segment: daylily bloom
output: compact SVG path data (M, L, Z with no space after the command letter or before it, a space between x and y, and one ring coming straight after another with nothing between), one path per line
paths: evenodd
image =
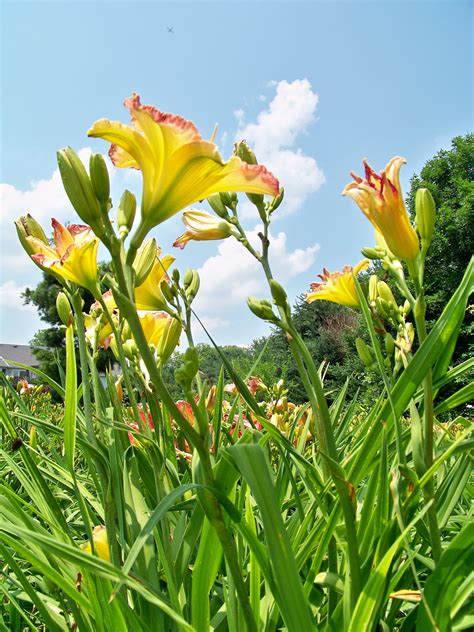
M93 536L94 549L99 558L104 559L102 560L110 561L110 557L106 527L103 525L98 525L93 529L92 538ZM80 547L87 553L92 553L92 548L90 542L83 543Z
M261 165L248 165L236 156L224 163L214 142L203 140L193 123L179 116L162 112L154 107L141 104L139 95L134 93L123 102L131 115L131 126L106 119L97 120L88 132L89 136L104 138L112 143L109 154L115 166L123 168L129 167L141 170L143 177L142 218L142 233L159 224L189 205L219 192L239 192L268 194L276 197L279 191L279 181Z
M338 272L330 273L325 267L322 274L317 276L321 277L322 282L312 283L310 287L312 291L306 294L306 301L310 303L316 300L327 300L342 305L354 308L359 308L359 302L354 281L354 277L362 270L366 269L369 264L368 260L364 259L353 268L350 266L344 266L342 272Z
M232 224L223 219L220 219L208 213L193 209L182 214L182 220L186 227L186 231L174 242L173 246L183 249L190 240L202 241L200 240L215 240L224 239L230 236L235 230Z
M135 298L137 309L142 310L150 310L154 311L164 309L167 303L162 293L160 286L162 282L167 280L167 270L174 260L174 256L166 255L159 259L160 249L158 249L156 258L149 274L141 285L135 288Z
M92 231L89 226L74 224L64 227L60 222L53 218L52 223L54 233L55 249L50 245L44 234L27 232L29 225L28 218L21 217L16 223L17 230L22 244L34 262L42 269L52 273L58 278L71 281L88 289L95 295L97 294L97 253L99 241Z
M384 170L379 174L374 171L364 159L365 179L351 173L355 181L348 184L343 190L343 194L351 197L385 240L389 249L397 258L407 261L412 261L417 257L420 248L417 234L411 224L405 206L399 178L399 172L402 164L406 163L405 159L397 156L391 159Z

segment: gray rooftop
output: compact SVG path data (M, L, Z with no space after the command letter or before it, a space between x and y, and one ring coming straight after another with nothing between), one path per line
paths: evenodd
M0 344L0 367L8 367L13 366L9 363L12 361L34 367L39 367L39 362L32 352L32 348L28 345L4 344Z

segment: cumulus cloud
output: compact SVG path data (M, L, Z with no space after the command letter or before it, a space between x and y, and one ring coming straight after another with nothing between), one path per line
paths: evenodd
M267 284L260 265L235 239L227 239L218 246L218 254L207 259L199 270L201 281L201 288L195 303L195 308L200 317L235 322L235 307L245 308L246 297L253 295L260 297L268 295ZM280 232L276 235L270 235L270 254L276 279L285 282L304 272L313 264L319 245L314 244L304 249L288 250L287 239L285 232ZM257 225L253 230L247 232L250 242L257 250L261 244L258 234L262 227Z
M35 312L36 308L32 304L24 305L21 297L22 291L23 293L27 286L20 286L14 281L8 281L0 285L0 304L8 308L8 310L20 310L26 312Z
M235 135L235 141L245 139L254 150L260 162L264 164L278 177L286 193L284 205L278 211L278 217L295 212L300 209L310 195L319 189L325 181L325 175L314 158L306 154L297 145L298 138L307 132L308 128L315 118L319 97L312 89L311 85L307 79L289 81L270 82L268 86L275 90L275 95L266 108L260 111L255 122L244 123L245 112L241 109L235 112L239 127ZM245 212L247 216L254 213L253 206L245 204Z

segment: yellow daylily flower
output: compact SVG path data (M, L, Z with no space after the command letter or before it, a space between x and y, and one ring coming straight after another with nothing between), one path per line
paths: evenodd
M28 232L29 221L22 217L16 223L22 245L35 263L42 269L53 274L57 278L71 281L88 289L96 296L98 290L97 279L98 272L97 267L97 252L99 244L99 240L88 226L74 224L64 227L60 222L53 218L52 223L54 233L55 249L50 245L44 234Z
M104 138L112 143L109 154L115 166L123 168L129 167L141 170L143 175L142 224L148 229L161 223L190 204L220 192L238 192L268 194L276 197L279 191L279 182L263 165L248 165L236 156L224 163L214 142L203 140L193 123L179 116L162 112L154 107L141 104L139 95L134 93L123 102L131 115L131 126L107 119L97 120L88 132L88 136Z
M94 549L99 558L110 562L110 557L106 527L103 525L98 525L93 529L92 538L93 536ZM91 554L92 552L92 548L90 542L87 542L81 545L81 547L85 552Z
M190 240L215 240L224 239L230 236L235 230L232 224L223 219L220 219L208 213L193 209L182 214L182 219L187 230L174 242L173 246L183 249Z
M162 310L166 305L166 301L162 293L160 286L163 281L167 280L167 270L173 262L175 258L170 255L165 255L160 260L159 255L161 251L157 248L157 255L151 271L145 280L140 286L135 288L135 299L137 310L152 310L150 311Z
M157 346L164 334L166 329L169 325L169 320L174 320L166 312L148 312L139 316L143 331L149 345Z
M367 268L370 260L364 259L357 264L353 269L351 266L344 266L342 272L338 272L330 273L325 267L322 274L317 276L321 277L322 282L312 283L310 287L312 291L306 294L306 301L310 303L316 300L325 300L349 307L354 308L359 308L359 301L356 290L354 278L359 272Z
M390 251L400 260L411 261L417 257L420 249L418 237L410 222L404 202L399 179L399 172L402 164L407 163L405 159L397 156L391 159L384 170L379 174L374 171L364 159L363 163L365 168L365 180L352 172L351 175L355 181L350 183L344 188L343 193L353 199L376 229L384 238Z

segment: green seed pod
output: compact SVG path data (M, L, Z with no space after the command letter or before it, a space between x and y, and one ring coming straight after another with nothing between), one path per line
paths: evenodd
M251 311L258 317L264 320L267 320L271 322L276 322L277 318L274 313L271 305L268 301L264 300L260 300L254 297L247 297L247 303Z
M429 190L425 188L421 188L416 191L415 206L416 217L415 220L417 229L421 239L423 250L427 250L430 244L434 230L436 215L436 209L434 200Z
M270 288L272 296L274 301L277 306L285 307L287 304L287 295L285 290L280 283L273 279L270 282Z
M90 178L94 192L98 200L103 204L108 203L110 196L110 180L105 160L100 153L90 155L89 172L90 170Z
M361 360L366 367L369 367L373 365L375 361L370 347L366 345L366 343L360 338L356 338L356 346L357 352Z
M69 326L73 321L73 315L71 307L69 300L65 294L60 291L56 298L56 306L57 312L61 321L65 326Z
M133 268L135 273L135 287L139 287L146 279L150 273L156 258L157 250L156 240L153 238L142 243L138 250L133 264Z
M90 179L83 164L75 152L69 147L68 147L57 152L57 160L60 173L64 188L71 203L82 220L92 228L95 233L99 236L103 233L103 227L100 207Z
M134 194L127 190L125 190L120 200L117 211L117 222L119 229L119 235L122 239L131 231L135 217L137 204Z

